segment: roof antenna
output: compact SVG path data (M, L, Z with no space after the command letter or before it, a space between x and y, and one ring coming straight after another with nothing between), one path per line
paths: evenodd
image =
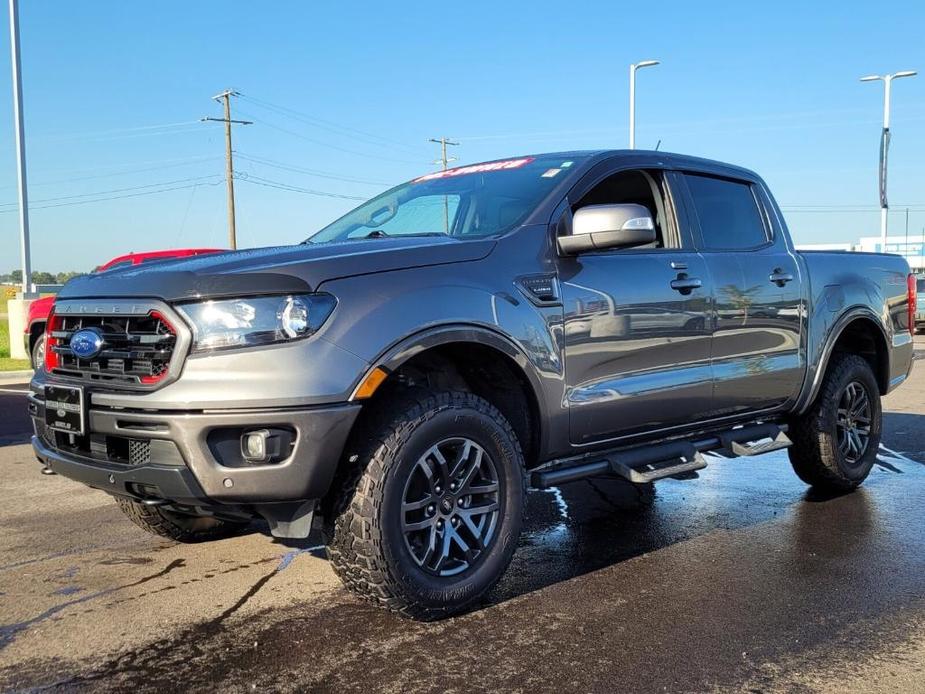
M655 151L658 151L660 147L661 141L661 139L659 139L655 148Z

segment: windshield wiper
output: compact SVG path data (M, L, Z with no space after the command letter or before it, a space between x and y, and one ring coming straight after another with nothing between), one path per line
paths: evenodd
M381 230L377 229L370 232L366 235L358 238L366 239L381 238L394 238L431 237L440 237L453 238L445 232L425 232L406 234L399 234L391 235Z

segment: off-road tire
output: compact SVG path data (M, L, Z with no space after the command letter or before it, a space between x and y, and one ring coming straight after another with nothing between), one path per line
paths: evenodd
M835 353L831 359L818 396L810 409L792 422L788 434L794 444L789 450L790 461L799 478L816 489L834 492L850 491L860 485L868 475L876 459L882 432L882 412L878 385L870 364L858 355ZM840 400L848 384L859 383L865 389L870 401L871 417L869 437L865 451L855 464L849 464L839 449L836 420Z
M365 600L412 618L428 621L458 613L477 602L500 578L514 554L525 511L526 478L522 450L511 425L491 403L469 392L434 392L418 390L396 395L367 420L348 446L331 495L323 503L325 543L332 567L348 589ZM440 440L463 435L477 442L492 459L498 476L500 509L494 539L475 563L457 576L431 576L413 560L401 529L403 490L417 460Z
M126 498L117 497L116 501L121 511L135 524L149 533L181 543L195 543L222 539L243 533L248 527L250 523L224 520L209 516L193 516L146 505Z

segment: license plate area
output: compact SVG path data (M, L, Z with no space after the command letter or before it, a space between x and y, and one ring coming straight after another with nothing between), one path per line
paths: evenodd
M84 435L84 392L82 387L60 386L45 386L45 422L48 427L54 430L79 435Z

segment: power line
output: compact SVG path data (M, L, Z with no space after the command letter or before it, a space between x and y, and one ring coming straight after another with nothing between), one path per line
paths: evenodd
M256 105L325 130L357 139L357 135L367 139L365 143L383 147L390 146L413 153L418 153L417 149L411 146L389 138L348 126L343 125L308 114L289 107L276 104L247 95L241 94L241 98L247 100ZM369 142L370 139L379 142Z
M782 210L797 211L809 210L828 211L843 211L847 212L852 211L871 211L875 210L879 211L880 207L875 205L839 205L821 204L817 205L811 204L802 204L794 205L780 204ZM899 208L909 207L910 208L925 207L925 201L918 203L898 204L894 205Z
M251 119L256 123L261 124L294 137L310 142L317 145L338 151L362 157L394 162L415 164L419 165L423 163L419 161L403 159L369 153L342 147L310 137L298 132L283 127L262 119L258 118L251 113L238 109L239 112Z
M813 213L823 213L827 214L857 212L878 212L880 208L876 207L872 207L867 209L811 209L790 209L782 208L782 212L788 212L792 214ZM925 211L925 207L909 207L910 211L915 212L920 212Z
M31 187L46 185L52 185L64 183L69 183L113 177L158 170L194 165L220 158L215 156L204 156L176 162L162 165L131 169L124 169L109 173L59 179L37 182L30 182ZM2 186L0 189L12 188L16 186ZM83 169L83 171L94 170L100 169Z
M96 138L102 136L127 134L129 135L141 133L162 134L169 134L177 129L188 130L198 125L199 121L194 120L189 121L128 127L96 131L90 131L71 133L52 133L35 136L39 139L51 140Z
M206 176L193 177L144 185L115 189L79 194L34 200L32 202L39 203L52 202L64 200L69 200L77 198L83 198L145 189L195 181L201 181L214 178L219 174L214 174ZM0 203L0 206L6 207L19 205L16 201L9 203Z
M186 185L182 185L156 190L94 199L35 206L30 205L30 210L37 210L61 207L87 204L99 202L138 197L157 194L170 191L186 189L209 185L218 185L223 181L218 181L214 183L207 183L203 182ZM12 212L17 208L8 208L10 209L0 210L0 214Z
M353 183L381 186L388 186L395 185L392 183L356 178L341 175L326 171L306 168L261 157L257 157L242 153L236 149L235 153L240 158L255 163L287 171L334 180Z
M242 176L238 175L237 179L246 183L295 192L317 196L341 199L363 201L369 199L364 196L354 196L304 188L252 175Z

